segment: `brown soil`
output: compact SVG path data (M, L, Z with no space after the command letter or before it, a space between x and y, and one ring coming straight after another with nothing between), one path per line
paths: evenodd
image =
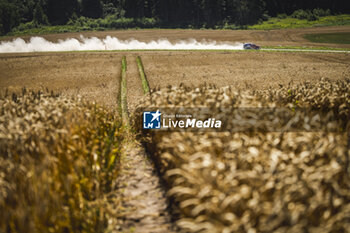
M185 40L191 38L199 40L210 40L236 42L253 42L263 46L277 46L281 45L286 46L324 46L333 47L350 48L349 43L348 45L313 43L303 38L303 34L321 33L350 32L350 26L337 26L333 27L318 27L314 28L292 29L269 30L265 31L261 30L168 30L164 29L160 30L156 29L148 30L133 30L111 31L86 32L54 34L46 35L40 35L50 41L56 42L60 39L75 38L79 39L81 34L85 37L93 37L104 38L109 35L121 39L126 40L132 38L142 41L148 41L166 38L173 42L180 40ZM10 40L15 37L5 37L0 40ZM28 40L31 36L23 36L24 40Z
M122 219L121 223L118 227L118 232L143 232L162 233L167 232L171 233L176 231L173 224L168 209L167 211L168 205L165 192L158 176L157 176L155 168L148 158L141 146L132 143L126 146L126 154L128 155L123 161L123 167L121 176L118 179L118 187L122 192L122 205L124 208L121 219Z

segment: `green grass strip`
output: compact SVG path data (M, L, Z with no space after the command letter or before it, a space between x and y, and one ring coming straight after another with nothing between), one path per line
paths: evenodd
M312 42L321 43L325 43L344 44L350 44L350 33L348 32L344 33L331 33L313 34L308 34L304 35L304 38Z
M320 17L316 20L311 21L306 19L298 19L290 17L282 18L275 17L268 20L255 25L248 26L248 29L255 30L273 30L277 29L300 28L317 27L332 26L337 26L350 25L350 14L343 14L341 15L333 15Z
M137 60L137 63L139 71L142 84L142 89L143 87L144 94L146 94L150 92L149 87L149 85L145 74L144 69L141 58L139 55L136 60Z
M120 94L121 102L120 100L121 110L121 114L123 119L128 126L129 120L127 102L127 88L126 75L127 65L126 58L127 57L123 56L122 60L122 64L121 81L121 89Z

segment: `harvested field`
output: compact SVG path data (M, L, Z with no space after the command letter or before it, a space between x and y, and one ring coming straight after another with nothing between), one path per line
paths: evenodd
M350 54L329 54L307 53L289 53L241 52L160 52L156 53L152 52L144 52L142 58L149 83L152 88L159 87L165 87L168 85L177 85L181 84L197 86L204 83L215 84L220 87L230 85L240 88L253 89L264 89L270 87L278 87L278 84L287 85L290 81L296 84L306 80L311 81L317 80L321 77L333 79L342 79L349 76L350 70Z
M104 53L45 53L47 54L0 55L0 92L4 92L7 87L11 91L18 91L25 87L36 90L47 88L68 96L75 96L79 95L87 100L95 101L99 104L114 108L116 107L120 80L121 60L122 56L118 54Z
M315 81L322 77L333 79L344 79L350 72L350 54L297 53L263 52L173 52L162 51L155 52L149 51L145 52L128 52L127 60L128 68L128 98L132 107L143 95L136 63L136 56L141 54L145 71L151 88L183 84L196 86L205 83L223 86L232 85L239 88L256 89L264 89L271 86L276 87L280 84L285 85L291 82L296 84L306 80ZM31 88L49 88L70 95L81 95L104 105L113 106L116 102L119 85L121 57L127 53L109 52L111 53L51 53L29 54L8 54L0 56L0 91L4 91L7 87L11 90L19 90L24 86Z

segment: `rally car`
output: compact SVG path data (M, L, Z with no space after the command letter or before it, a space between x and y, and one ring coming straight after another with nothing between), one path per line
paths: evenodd
M252 49L259 50L260 48L261 47L257 45L252 43L245 43L243 46L244 49Z

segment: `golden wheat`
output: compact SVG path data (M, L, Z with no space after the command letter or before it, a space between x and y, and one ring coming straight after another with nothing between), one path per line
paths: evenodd
M27 92L24 88L21 95L13 94L0 99L0 228L0 232L102 232L108 224L108 219L114 217L118 207L118 197L113 197L114 208L108 207L109 194L115 187L116 176L118 175L121 150L120 143L123 137L123 128L116 114L96 105L85 103L77 99L64 98L57 95L39 92Z
M171 87L153 92L139 108L166 107L193 107L200 106L208 108L215 114L222 114L228 118L228 123L240 112L235 112L236 108L251 107L278 107L285 106L292 111L297 107L304 107L315 112L296 112L288 122L293 121L295 125L278 125L281 129L274 132L269 131L269 126L275 124L266 111L266 120L258 121L262 124L261 128L253 123L236 132L229 126L225 132L211 132L141 131L150 151L169 187L168 194L175 202L180 215L178 225L185 230L191 232L343 232L350 230L350 174L349 151L345 126L349 127L349 109L350 79L340 81L320 80L319 84L309 84L258 92L237 91L232 88L216 88L212 86L204 86L199 88L179 87ZM135 127L140 128L139 115L140 109L135 112ZM248 109L241 113L250 116L257 113ZM316 131L306 130L312 128L313 120L318 122ZM283 122L284 115L272 115ZM293 131L293 127L300 127L301 131ZM319 116L333 116L326 119Z

